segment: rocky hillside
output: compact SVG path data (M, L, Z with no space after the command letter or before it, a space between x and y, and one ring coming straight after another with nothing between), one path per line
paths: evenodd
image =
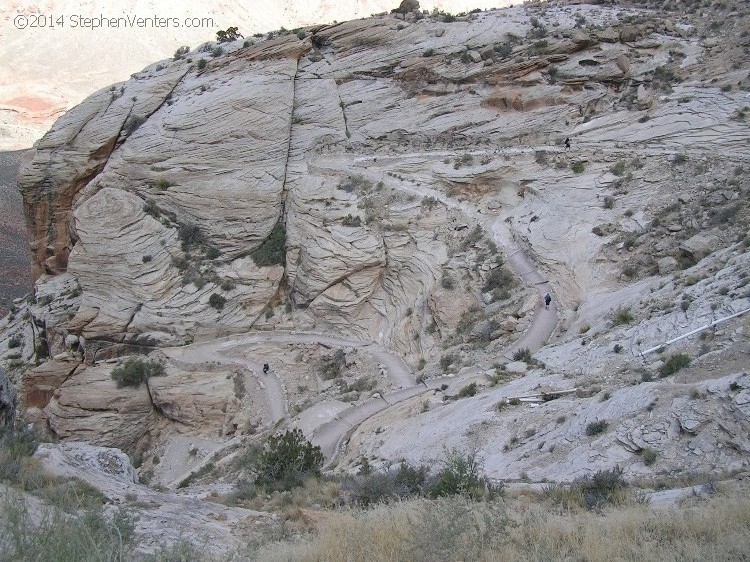
M201 476L207 486L230 486L236 448L261 439L280 424L300 427L325 453L331 469L383 468L404 458L414 463L433 462L444 447L476 450L489 477L501 480L565 480L618 465L629 478L702 471L719 474L747 471L750 460L750 388L747 334L750 328L749 135L750 10L741 2L711 4L685 2L672 12L647 2L586 4L546 3L463 15L410 11L207 47L151 65L128 81L100 90L60 119L24 161L19 177L31 239L36 302L16 309L0 325L9 344L3 355L27 418L44 423L57 438L123 449L136 461L142 478L174 489ZM144 385L120 388L111 376L125 356L145 354L163 366ZM669 340L716 322L715 326L674 342Z

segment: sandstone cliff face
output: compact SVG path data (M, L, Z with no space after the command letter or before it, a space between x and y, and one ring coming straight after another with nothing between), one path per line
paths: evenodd
M329 420L397 403L383 414L353 438L349 459L354 467L360 455L378 455L384 464L406 453L418 461L444 442L463 443L478 434L497 476L531 469L573 477L586 469L628 462L636 475L640 432L654 433L670 470L686 460L685 449L673 445L675 424L659 425L643 414L651 387L622 388L658 371L658 360L640 366L638 353L672 336L749 307L747 218L746 57L733 69L716 45L698 36L697 20L685 14L661 21L646 10L564 5L548 12L530 6L469 16L450 24L437 17L387 16L309 29L244 46L242 41L153 65L125 83L97 93L58 122L28 159L19 177L33 238L37 301L30 309L33 326L43 334L56 363L27 373L24 394L59 436L136 449L158 434L221 441L290 419L321 436ZM476 380L487 386L505 379L500 364L526 340L536 350L555 328L555 316L541 341L534 334L544 314L537 288L550 279L560 317L541 372L453 405L459 383ZM504 411L500 434L491 399L534 390L534 385L591 386L607 383L614 401L559 402L578 416L557 429L558 409L533 410L517 420ZM168 347L169 375L134 390L117 390L102 359ZM740 447L740 453L723 456L739 466L747 460L739 434L748 426L744 410L721 411L721 401L738 396L710 386L697 388L732 429L729 440L709 439L712 448ZM598 415L610 417L617 437L548 452L542 434L554 441L572 440ZM424 398L416 379L459 373L449 396ZM332 384L319 367L331 345L345 350L344 374ZM275 333L252 353L235 353L239 335L254 329ZM526 418L546 429L522 448L502 451L506 440L522 435ZM682 419L693 410L677 393L659 415ZM374 341L387 349L368 349L368 361L348 372L351 351ZM291 349L280 329L303 332L311 349ZM505 269L519 247L532 259L515 276ZM711 351L730 349L742 338L742 330L728 334ZM738 368L718 375L734 377L721 383L746 386ZM267 357L280 372L264 379L259 368ZM633 317L620 325L616 315L624 309ZM392 424L387 441L376 429ZM70 348L74 369L63 359Z

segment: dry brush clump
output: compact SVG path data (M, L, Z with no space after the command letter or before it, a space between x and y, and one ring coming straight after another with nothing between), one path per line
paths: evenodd
M315 532L299 539L278 542L255 553L257 558L270 561L290 560L343 562L357 559L387 561L466 560L500 561L511 560L617 560L626 552L629 560L675 561L682 560L744 560L750 556L750 501L747 494L729 496L717 496L698 503L689 502L671 509L657 510L639 502L598 511L562 512L551 510L548 501L530 496L493 502L473 503L461 496L429 500L421 499L376 506L370 509L351 509L333 512L321 519Z

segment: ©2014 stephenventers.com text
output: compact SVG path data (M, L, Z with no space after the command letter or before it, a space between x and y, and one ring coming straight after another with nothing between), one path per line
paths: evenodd
M16 29L46 29L65 28L94 30L101 29L134 29L141 28L145 29L210 28L216 28L213 18L207 17L165 17L153 16L143 17L135 15L105 16L106 15L88 16L77 14L66 15L54 14L30 13L28 14L17 14L13 21Z

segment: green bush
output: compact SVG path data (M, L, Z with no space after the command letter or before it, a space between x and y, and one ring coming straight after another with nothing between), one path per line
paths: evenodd
M613 320L613 325L617 326L629 324L633 322L634 318L633 314L630 311L630 309L624 308L620 308L615 312Z
M571 485L567 486L563 484L552 484L544 489L545 496L555 504L560 505L566 509L575 506L583 507L590 510L599 509L607 505L622 505L627 499L626 489L628 485L622 476L623 472L622 468L617 467L610 470L600 470L593 475L589 475L577 478Z
M455 288L455 281L450 275L445 272L443 272L441 280L441 286L447 290L451 290Z
M222 43L234 41L238 39L244 37L239 32L237 26L232 26L225 30L221 30L216 33L216 38L217 42Z
M320 372L323 379L328 380L339 378L342 374L343 371L346 366L346 359L345 352L341 349L337 349L332 356L326 356L321 358L320 363Z
M477 382L473 382L461 388L458 394L458 398L463 398L468 397L475 396L477 392Z
M433 498L455 495L463 495L473 499L481 499L487 497L493 497L502 493L502 486L493 486L486 477L480 476L481 463L476 453L463 454L457 449L450 449L445 451L445 457L441 462L442 468L431 481L428 486L428 495Z
M8 349L12 349L20 347L22 344L22 339L20 335L16 334L15 334L8 339Z
M278 265L283 265L285 260L285 251L286 233L284 225L281 221L276 224L266 240L257 248L251 252L251 256L257 266L264 267Z
M590 422L586 427L586 436L593 436L601 434L605 432L608 427L608 423L604 420L600 420L595 422Z
M349 214L342 219L342 225L349 227L360 227L362 223L360 216L353 216Z
M403 461L396 470L389 470L385 472L374 472L368 462L362 464L359 475L344 478L341 487L349 502L363 506L367 506L389 501L395 499L402 499L423 495L428 475L428 468L423 466L414 467Z
M575 161L571 166L572 171L576 173L580 173L584 172L585 168L585 164L581 161Z
M361 192L366 192L373 187L373 182L361 175L357 174L357 175L348 176L346 180L342 180L338 185L337 188L346 192L347 193L352 193L356 191Z
M624 160L620 160L614 165L610 168L611 173L615 175L620 176L624 174L626 166L626 162Z
M269 490L289 490L304 483L307 478L319 475L324 459L321 449L307 441L299 428L295 428L284 433L269 437L260 456L255 483Z
M523 361L527 363L531 363L533 361L531 353L528 348L520 348L513 353L512 358L515 361Z
M206 244L206 238L199 226L193 223L183 223L179 225L178 231L178 235L182 243L183 250L187 250L191 247Z
M664 364L660 367L659 372L661 378L663 378L672 375L691 364L691 359L686 353L678 353L670 356Z
M200 58L197 64L197 68L202 70L203 69L206 67L207 63L206 59Z
M209 305L218 310L222 310L226 302L226 298L221 295L217 293L212 293L209 298Z
M514 286L518 282L514 276L509 270L502 266L496 268L491 271L483 287L483 292L491 292L497 290L502 291Z
M141 126L146 121L145 117L138 115L131 115L126 121L123 127L123 132L127 137L131 134Z
M129 555L136 521L122 507L109 516L102 506L92 507L79 512L72 517L61 510L50 507L38 507L30 505L20 496L10 493L3 508L5 517L0 525L0 553L3 559L10 561L43 560L87 562L130 559Z
M164 364L153 360L145 361L137 357L131 357L126 359L123 364L113 369L111 373L112 378L117 384L118 389L124 386L134 387L138 387L150 377L163 376L165 373Z
M656 461L657 457L657 453L651 448L647 446L641 452L641 457L645 465L648 466L652 465Z
M174 62L181 59L185 57L184 56L188 54L190 50L190 46L180 46L175 52L173 58Z

